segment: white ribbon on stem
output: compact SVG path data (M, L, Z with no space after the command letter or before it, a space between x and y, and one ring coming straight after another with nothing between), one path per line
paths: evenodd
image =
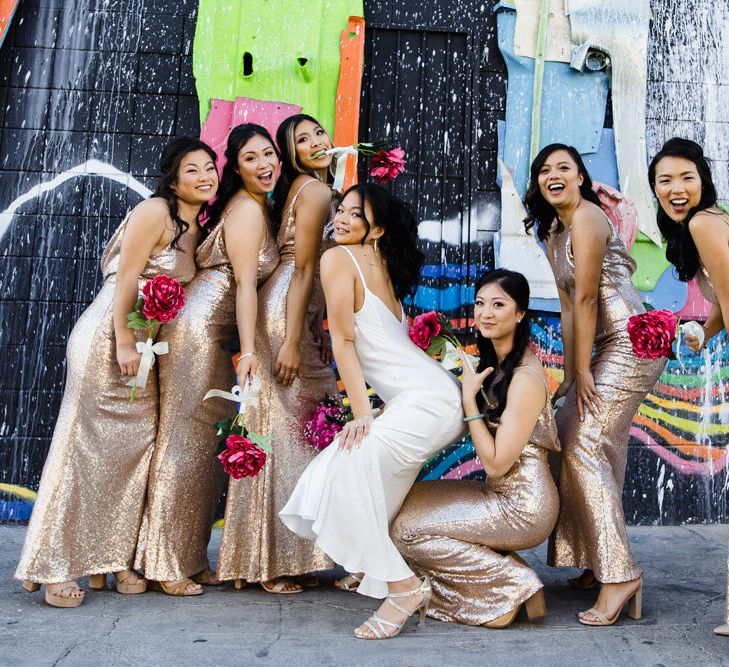
M155 344L151 337L148 337L145 343L139 342L136 343L136 350L142 355L137 373L134 379L127 382L127 386L135 388L145 388L147 381L149 372L155 361L155 355L161 355L169 353L168 343L163 341Z
M242 414L247 406L255 407L257 402L261 384L260 380L256 375L251 379L246 378L242 387L237 384L231 388L230 392L217 389L212 389L207 392L203 399L206 400L213 397L222 398L239 404L239 414Z
M355 172L359 153L353 145L344 147L337 147L324 151L324 154L333 156L336 160L336 167L334 181L331 189L341 191L345 180L347 161L347 156L352 155L355 159Z

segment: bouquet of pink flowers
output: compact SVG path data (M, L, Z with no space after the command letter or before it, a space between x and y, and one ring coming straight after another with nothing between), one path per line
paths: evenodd
M667 308L660 310L653 310L637 315L631 316L628 321L627 329L635 355L642 359L657 359L662 357L675 358L672 348L673 343L677 336L679 329L677 316Z
M154 363L155 355L168 354L168 346L166 342L154 343L154 337L161 323L172 321L185 304L185 292L179 281L164 274L160 274L146 282L140 294L133 312L127 315L127 327L133 329L145 329L147 333L146 343L136 342L137 350L142 356L136 377L127 384L132 387L130 400L135 401L138 386L145 389L149 371Z
M350 146L336 147L326 150L319 151L312 156L317 157L326 154L332 155L336 160L336 168L334 181L332 188L337 191L341 191L345 178L346 163L348 154L355 157L355 163L359 155L371 157L370 175L376 182L383 184L392 180L403 172L407 163L405 151L400 147L387 148L387 142L361 142Z
M336 436L343 428L345 423L352 420L352 412L342 406L327 394L317 406L313 414L305 424L304 433L309 443L317 450L322 450L329 446Z
M406 165L405 152L401 147L396 147L389 150L381 149L371 157L369 175L378 183L383 184L392 180L402 173L403 173Z

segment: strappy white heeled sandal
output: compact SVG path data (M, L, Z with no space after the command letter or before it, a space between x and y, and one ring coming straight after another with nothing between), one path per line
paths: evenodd
M363 580L360 576L350 573L348 573L342 578L334 582L334 586L339 590L349 592L356 591Z
M430 580L426 575L417 589L402 593L389 593L385 600L398 611L406 616L402 623L398 624L379 617L376 612L362 625L369 630L371 635L363 633L362 626L355 629L354 633L357 638L369 640L379 640L397 637L402 631L410 617L419 612L419 625L424 625L425 618L432 596L432 590ZM423 593L423 599L419 606L411 611L404 608L394 601L394 599L408 597L419 593Z

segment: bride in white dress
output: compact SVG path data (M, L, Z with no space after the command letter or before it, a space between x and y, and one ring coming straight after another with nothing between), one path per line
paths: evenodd
M389 528L425 460L459 437L463 429L460 388L456 379L409 340L407 320L400 302L415 291L424 257L417 247L417 224L410 210L381 187L370 184L355 186L346 192L334 218L334 237L339 247L328 250L321 259L321 274L335 359L352 407L354 419L346 425L336 440L309 464L279 517L296 535L315 540L318 546L351 574L338 587L359 592L385 601L377 612L354 632L361 639L385 639L398 635L408 617L419 609L422 623L430 598L430 582L416 577L391 541ZM372 418L366 383L386 402L386 409L377 418Z

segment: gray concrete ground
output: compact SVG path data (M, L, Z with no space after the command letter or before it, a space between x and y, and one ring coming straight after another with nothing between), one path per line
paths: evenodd
M574 611L591 606L595 591L576 592L563 585L569 573L545 567L545 546L524 554L546 583L548 618L532 626L522 621L503 631L441 623L430 618L417 632L413 620L400 638L382 642L356 640L351 632L375 607L376 602L359 594L338 592L331 584L332 574L325 576L321 588L298 595L282 596L269 595L256 586L235 592L231 585L207 589L204 595L191 598L175 598L152 592L137 597L91 591L79 609L59 610L45 606L40 593L27 594L12 577L25 531L23 527L0 526L0 664L5 665L259 665L541 665L729 665L729 638L716 637L711 630L723 620L728 530L723 526L655 527L630 529L635 554L645 570L644 618L636 623L625 616L611 628L588 628L577 624ZM215 555L221 534L216 530L210 553Z

